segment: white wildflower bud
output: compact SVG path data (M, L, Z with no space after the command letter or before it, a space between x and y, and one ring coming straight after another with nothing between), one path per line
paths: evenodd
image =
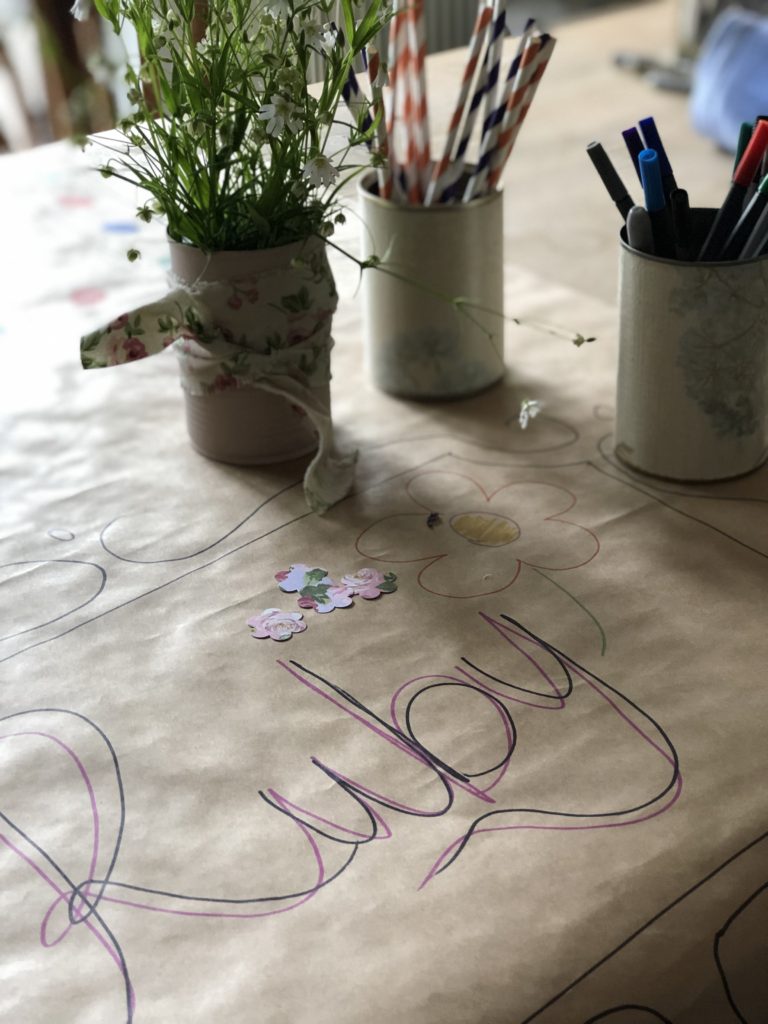
M542 403L537 400L526 400L522 401L518 418L521 429L527 429L529 422L539 414L542 408Z
M75 0L75 1L70 9L70 12L76 20L83 21L87 19L91 14L92 6L91 0Z

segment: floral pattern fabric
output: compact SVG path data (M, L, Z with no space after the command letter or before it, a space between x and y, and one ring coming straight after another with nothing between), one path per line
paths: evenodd
M311 509L322 512L348 493L354 471L355 455L339 455L334 447L328 386L330 380L331 322L338 300L330 268L322 245L309 244L289 267L263 271L229 281L188 284L179 282L164 298L120 316L81 339L81 362L86 369L110 367L156 355L172 346L179 360L182 388L196 396L243 388L266 390L282 396L306 411L319 435L319 451L305 473L305 492Z

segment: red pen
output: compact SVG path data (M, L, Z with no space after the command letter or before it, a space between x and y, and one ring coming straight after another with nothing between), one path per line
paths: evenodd
M745 150L734 172L731 186L724 202L718 212L699 254L699 260L718 260L729 237L740 217L747 192L768 146L768 121L759 121Z

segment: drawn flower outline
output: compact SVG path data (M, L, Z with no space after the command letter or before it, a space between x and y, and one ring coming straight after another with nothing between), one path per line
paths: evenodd
M488 492L473 478L458 472L433 470L413 476L405 488L407 496L419 510L391 515L371 523L358 537L355 548L362 556L386 563L424 563L416 580L423 589L438 596L457 598L477 597L504 591L516 581L523 565L549 571L562 571L581 567L593 559L600 549L594 532L563 517L576 505L576 497L562 486L536 481L514 481ZM427 519L432 513L440 513L440 525L429 529Z

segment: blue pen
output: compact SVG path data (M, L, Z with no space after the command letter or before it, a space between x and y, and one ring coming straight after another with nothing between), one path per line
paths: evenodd
M641 151L638 158L646 208L650 217L653 236L655 255L666 258L673 258L675 254L674 238L672 233L670 213L665 197L659 156L654 149L647 148Z
M623 131L622 134L639 179L642 181L640 174L639 154L645 147L639 132L637 128L632 127Z
M664 148L653 118L649 117L640 120L639 125L646 148L655 150L658 155L660 164L660 170L665 196L669 196L670 192L677 187L671 165Z

